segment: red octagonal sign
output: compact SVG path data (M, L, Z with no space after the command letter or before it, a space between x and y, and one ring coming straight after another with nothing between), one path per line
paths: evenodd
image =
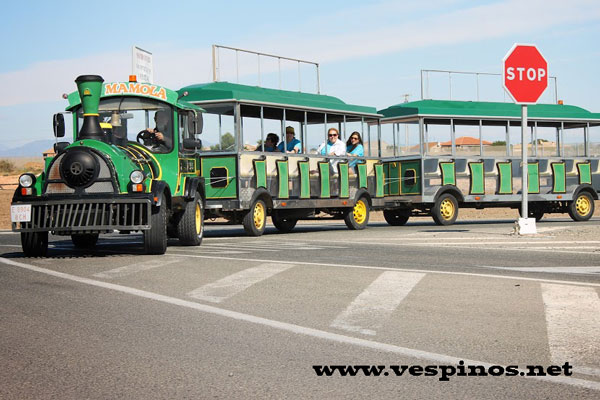
M548 81L548 75L547 62L535 45L515 44L509 51L503 60L503 83L504 87L516 103L523 104L535 104L547 87Z

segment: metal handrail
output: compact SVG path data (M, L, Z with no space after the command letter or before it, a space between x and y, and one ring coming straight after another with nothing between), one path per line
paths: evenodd
M258 79L258 86L261 86L261 82L260 61L261 57L267 57L276 58L278 61L278 71L279 89L281 89L281 60L293 61L298 63L298 91L301 91L301 77L300 64L308 64L316 66L317 94L320 94L320 80L319 63L316 62L276 55L227 46L217 45L213 45L212 48L213 70L213 81L216 82L220 80L220 64L219 49L223 49L235 51L236 57L236 79L239 84L239 63L238 56L239 52L257 55Z
M429 92L429 72L448 74L449 86L449 100L452 100L452 75L475 75L477 92L476 99L478 102L480 99L479 76L495 76L502 77L502 74L498 73L479 72L459 71L428 69L423 69L421 72L421 99L430 99ZM554 75L547 78L554 81L554 103L558 103L558 96L557 79ZM507 100L506 93L502 87L504 102L513 102L509 99ZM425 81L427 81L427 88L425 85Z

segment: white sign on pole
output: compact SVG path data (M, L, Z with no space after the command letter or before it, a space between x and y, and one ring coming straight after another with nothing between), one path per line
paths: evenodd
M137 76L137 82L153 83L153 58L152 53L135 46L132 46L132 74Z

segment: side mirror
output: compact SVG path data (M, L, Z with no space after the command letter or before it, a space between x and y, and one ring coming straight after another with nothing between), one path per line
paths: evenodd
M203 129L203 120L202 113L195 111L190 111L188 114L188 130L191 135L201 134Z
M201 149L202 145L202 141L201 140L193 139L184 139L183 142L183 148L186 150L197 150Z
M53 126L54 136L58 138L59 137L64 137L65 133L65 126L64 117L62 113L58 113L53 115Z

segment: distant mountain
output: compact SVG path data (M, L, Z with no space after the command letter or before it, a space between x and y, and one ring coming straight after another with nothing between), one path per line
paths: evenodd
M16 147L7 149L0 149L0 157L41 157L43 152L53 147L55 141L51 139L46 140L39 140L27 143L21 146Z

